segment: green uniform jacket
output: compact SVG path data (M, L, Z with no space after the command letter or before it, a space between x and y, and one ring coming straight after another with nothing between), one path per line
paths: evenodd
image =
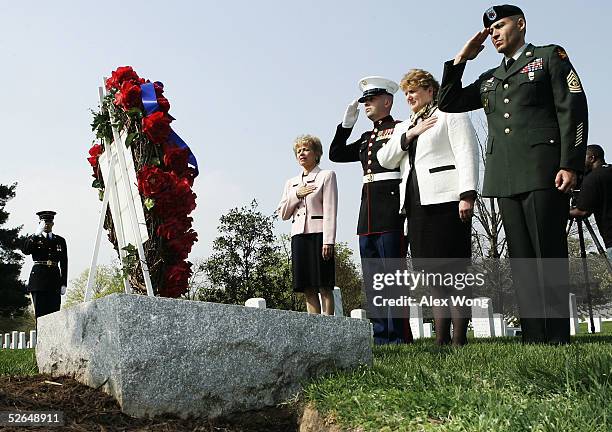
M556 175L561 167L579 172L583 171L588 131L588 114L586 98L579 79L564 50L556 45L537 47L529 44L507 71L503 60L500 66L484 73L473 83L463 89L461 80L466 63L454 65L452 60L445 63L444 73L439 94L439 109L448 112L462 112L484 108L488 122L488 135L482 195L486 197L507 197L530 191L553 188Z

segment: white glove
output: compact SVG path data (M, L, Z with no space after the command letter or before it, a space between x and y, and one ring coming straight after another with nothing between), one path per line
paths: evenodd
M357 120L359 113L358 104L359 106L359 101L356 99L348 105L347 109L346 109L342 123L342 128L352 128L355 124Z
M35 230L35 235L41 235L44 230L45 226L45 222L42 220L41 220L38 226L36 232Z
M61 295L65 295L66 291L66 286L62 285L61 288Z

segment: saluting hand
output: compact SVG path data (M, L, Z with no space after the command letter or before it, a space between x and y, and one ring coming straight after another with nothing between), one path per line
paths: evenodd
M359 113L359 108L358 110L359 103L358 98L349 104L345 112L342 123L342 127L349 129L353 127L357 121Z
M577 178L575 172L569 170L561 169L557 174L555 180L555 185L560 192L566 193L570 193L577 183Z
M41 220L35 232L35 235L40 235L43 233L45 226L45 221L43 220Z
M454 65L459 64L465 62L469 60L473 60L484 48L484 42L490 34L490 29L486 28L475 34L470 40L469 39L462 49L456 56L454 60Z
M322 256L324 260L328 260L332 258L334 254L334 245L332 244L324 244L322 250Z
M296 195L299 199L301 199L316 190L316 186L302 186L297 190Z

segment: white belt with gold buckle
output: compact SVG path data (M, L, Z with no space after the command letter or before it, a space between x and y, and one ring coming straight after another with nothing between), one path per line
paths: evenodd
M399 172L385 172L387 173L382 173L370 174L364 175L363 179L363 183L369 183L378 181L389 180L400 179L401 177L401 173Z

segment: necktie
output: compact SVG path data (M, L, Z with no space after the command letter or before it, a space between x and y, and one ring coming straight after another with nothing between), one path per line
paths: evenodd
M515 59L514 58L510 58L506 63L506 71L509 70L512 65L515 61Z

